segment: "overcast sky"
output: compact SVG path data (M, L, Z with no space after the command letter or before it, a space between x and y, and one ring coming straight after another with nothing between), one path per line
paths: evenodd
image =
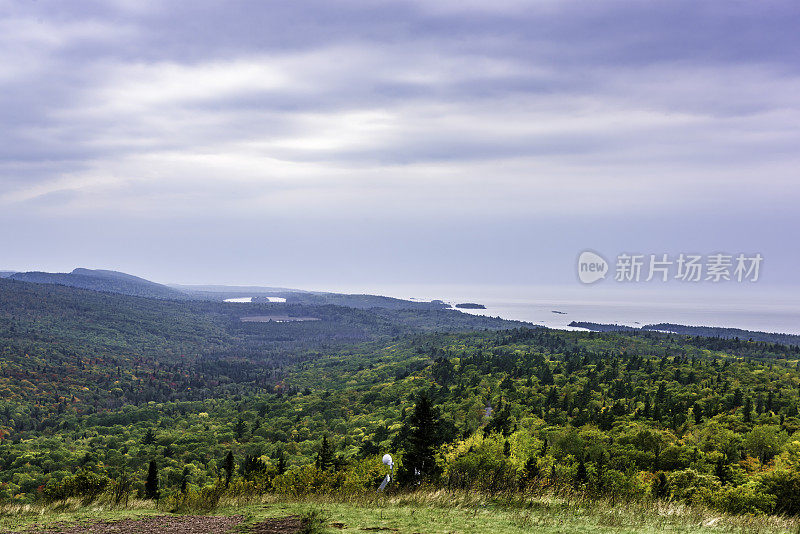
M0 0L0 269L66 271L78 266L119 269L163 282L260 284L307 287L409 283L540 284L573 283L576 254L587 248L612 256L622 251L649 253L763 253L763 284L796 284L800 222L800 5L795 1L520 1L512 0L167 2L139 0L69 1Z

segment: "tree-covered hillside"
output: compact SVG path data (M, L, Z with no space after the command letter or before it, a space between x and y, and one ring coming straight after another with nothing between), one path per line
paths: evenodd
M154 298L180 300L191 298L186 292L182 291L138 277L117 271L76 268L71 273L21 272L10 274L9 278L20 281L47 284L53 284L92 290L136 296Z
M763 343L646 332L620 333L560 332L538 328L484 329L515 325L444 310L402 311L283 305L283 313L320 318L309 322L243 323L242 314L270 314L280 305L242 305L205 302L167 302L0 280L0 382L4 396L0 405L0 497L20 502L126 489L148 496L147 473L155 468L159 495L178 500L220 491L285 493L373 491L384 474L379 455L391 451L397 463L399 484L500 491L565 491L630 498L672 498L735 513L800 513L800 375L795 347Z
M96 292L55 285L28 283L4 279L0 281L0 389L6 402L33 401L49 406L74 407L81 411L154 401L190 400L263 390L279 382L284 368L341 345L386 339L430 329L459 330L509 327L516 323L464 314L451 310L398 311L379 309L370 311L328 305L320 306L281 304L237 304L202 301L170 301ZM274 317L312 317L320 320L304 322L245 322L242 317Z

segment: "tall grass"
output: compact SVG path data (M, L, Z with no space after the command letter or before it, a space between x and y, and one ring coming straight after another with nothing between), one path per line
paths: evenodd
M391 518L400 525L445 519L466 524L490 524L498 520L510 525L508 532L522 532L534 529L556 532L584 531L645 532L684 532L776 534L800 534L800 519L780 516L731 516L701 507L665 500L620 501L619 499L589 497L577 492L540 492L528 495L511 493L498 495L462 490L423 489L412 492L396 491L387 493L313 494L300 497L285 497L273 494L255 495L232 495L223 491L178 501L163 499L158 505L153 501L130 499L126 506L114 504L114 499L101 497L87 507L77 497L47 504L0 504L0 530L23 528L31 524L70 523L95 519L115 519L165 513L231 513L262 517L296 514L304 518L303 533L312 534L322 533L331 521L347 521L356 516L367 518Z

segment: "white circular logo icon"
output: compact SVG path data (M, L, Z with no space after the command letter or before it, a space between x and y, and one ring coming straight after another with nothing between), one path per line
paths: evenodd
M578 276L580 281L585 284L591 284L605 278L608 271L608 264L605 259L595 252L589 251L584 251L579 255L578 262Z

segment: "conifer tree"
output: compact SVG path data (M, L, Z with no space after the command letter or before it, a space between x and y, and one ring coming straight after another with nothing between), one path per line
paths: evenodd
M232 451L228 451L223 464L223 469L225 470L226 476L225 483L226 487L229 486L231 478L232 478L235 465L234 457Z
M155 460L151 460L149 465L148 472L145 484L145 494L146 498L151 499L158 500L160 497L158 474L158 468Z
M187 494L187 490L189 471L188 467L184 467L181 478L180 488L180 492L183 494Z
M287 466L286 464L285 451L281 448L278 453L277 464L277 471L279 475L281 475L286 472Z
M402 468L398 472L398 481L403 485L418 484L427 479L435 478L439 471L434 458L439 424L438 418L425 394L421 394L415 406L414 412L405 424L407 428L407 439L405 444Z
M334 455L326 434L325 435L316 459L316 467L322 471L328 471L333 467Z

